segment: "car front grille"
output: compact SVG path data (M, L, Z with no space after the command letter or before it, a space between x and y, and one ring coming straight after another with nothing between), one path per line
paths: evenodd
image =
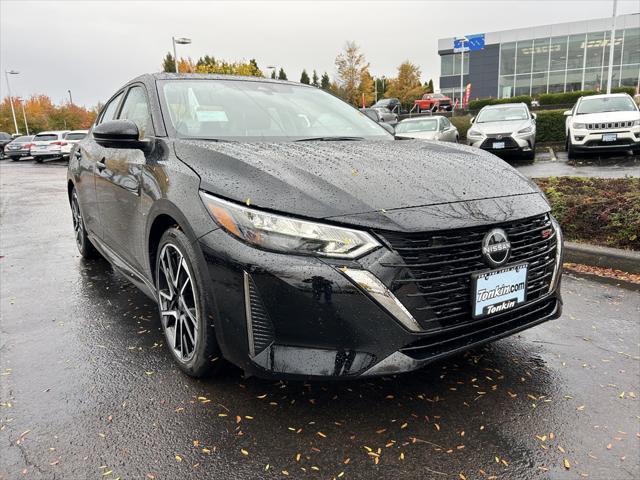
M514 148L518 148L517 142L508 134L501 134L489 135L483 142L479 148L486 149L493 149L494 142L504 142L504 148L507 149Z
M586 124L587 130L600 130L609 129L630 128L634 125L634 121L621 121L619 122L612 122L594 123L590 123Z
M584 146L595 147L621 146L627 145L631 145L634 143L632 139L624 138L612 141L592 140L585 142Z
M554 271L557 239L548 214L515 221L475 228L421 233L377 232L402 259L402 264L386 263L382 265L402 268L402 274L394 280L391 289L419 323L426 332L439 332L457 329L478 321L472 319L471 304L471 273L489 270L481 255L482 241L487 232L496 227L504 229L511 244L511 257L506 265L528 262L526 299L528 303L545 295L549 290Z

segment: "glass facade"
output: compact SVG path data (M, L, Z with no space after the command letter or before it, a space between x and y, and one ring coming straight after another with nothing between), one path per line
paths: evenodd
M558 93L582 90L605 90L607 81L609 56L609 47L611 43L610 32L600 31L565 36L538 38L500 44L500 61L498 84L498 97L505 98L521 95L539 95L545 93ZM636 87L640 80L640 27L616 30L614 42L612 87L627 86ZM442 76L446 75L444 58L453 56L445 54L442 58ZM453 64L447 71L453 71Z

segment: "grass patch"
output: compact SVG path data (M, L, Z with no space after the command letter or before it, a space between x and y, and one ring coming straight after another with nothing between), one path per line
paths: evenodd
M549 177L534 180L544 192L552 206L552 212L562 227L566 240L581 242L610 247L640 250L640 178L635 177L631 178L611 179L575 177Z

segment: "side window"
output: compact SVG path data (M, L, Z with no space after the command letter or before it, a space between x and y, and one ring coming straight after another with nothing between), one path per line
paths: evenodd
M442 117L441 121L442 121L443 130L444 129L446 129L450 127L450 123L448 119L446 117Z
M122 98L123 94L124 93L120 93L106 106L100 119L99 123L102 123L106 121L112 120L115 118L115 114L118 106Z
M142 87L134 86L129 91L123 105L119 118L132 121L137 125L140 132L140 137L142 138L152 133L152 125L145 91Z

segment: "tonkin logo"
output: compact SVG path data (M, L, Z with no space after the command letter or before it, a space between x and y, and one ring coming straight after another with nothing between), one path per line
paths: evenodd
M510 256L511 250L511 245L504 230L496 228L488 232L485 236L482 243L482 255L485 261L489 266L498 267L507 262Z

